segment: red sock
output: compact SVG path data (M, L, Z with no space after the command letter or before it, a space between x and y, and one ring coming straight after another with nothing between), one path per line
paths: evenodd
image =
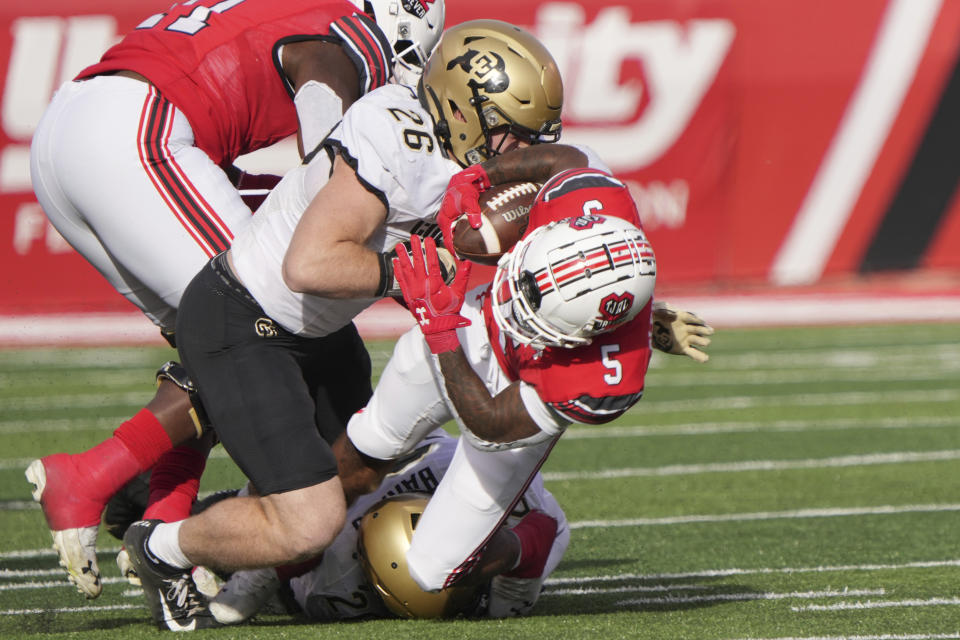
M152 466L163 452L170 449L171 441L159 421L147 409L143 409L115 430L113 436L95 447L72 457L75 466L84 473L85 491L91 497L105 502L131 479Z
M200 478L204 470L207 458L206 454L190 447L182 446L173 449L164 454L156 465L151 475L148 503L143 519L159 519L165 522L175 522L188 517L199 490Z
M542 512L534 510L527 514L512 530L519 538L521 550L517 566L511 571L503 574L508 577L527 578L536 578L541 576L550 553L556 534L558 524L556 520Z

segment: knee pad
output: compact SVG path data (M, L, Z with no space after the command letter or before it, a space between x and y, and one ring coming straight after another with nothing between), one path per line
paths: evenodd
M158 387L161 380L168 380L187 393L192 406L189 413L197 432L197 439L201 438L206 430L212 430L210 423L194 384L184 368L180 363L173 361L168 361L157 370L156 377Z

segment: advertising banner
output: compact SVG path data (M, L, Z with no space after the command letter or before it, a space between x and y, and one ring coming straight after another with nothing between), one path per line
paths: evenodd
M960 201L956 192L960 161L960 65L960 3L943 0L850 0L838 3L803 0L635 0L621 3L488 0L482 4L447 0L447 25L475 18L498 17L535 33L554 55L564 77L564 142L590 145L631 188L657 255L661 284L722 289L757 284L802 285L867 273L917 269L960 270ZM164 10L169 2L152 0L41 1L25 5L3 4L0 17L0 314L130 310L131 306L53 231L32 195L28 159L32 133L55 89L151 13ZM295 146L287 141L238 162L251 170L281 172L297 163Z

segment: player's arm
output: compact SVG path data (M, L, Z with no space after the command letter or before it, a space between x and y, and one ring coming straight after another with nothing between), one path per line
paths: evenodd
M485 441L492 443L507 443L516 442L540 434L541 429L529 414L521 398L520 383L515 382L492 397L483 382L470 366L461 347L439 354L440 369L443 374L446 390L462 421L472 434Z
M320 143L340 119L348 107L361 96L361 82L353 63L342 46L336 43L317 40L305 40L285 44L282 51L281 64L285 77L294 93L294 101L297 111L299 124L298 135L298 147L301 157Z
M459 314L470 270L470 263L461 263L451 284L444 283L434 238L424 239L422 252L420 237L411 236L412 256L405 250L397 251L394 268L406 305L417 321L431 352L437 354L448 393L466 429L477 439L487 444L513 443L541 435L542 430L528 413L521 396L521 383L515 383L493 396L469 364L460 345L456 332L457 328L470 323Z
M332 298L374 297L377 293L381 278L381 260L379 255L364 245L386 218L387 210L385 204L362 184L355 171L342 157L338 156L335 160L331 178L319 191L308 206L297 225L283 261L283 277L286 284L292 291Z
M576 147L560 144L543 144L525 147L492 157L479 165L487 174L490 184L498 184L510 181L528 181L542 183L563 170L586 167L589 163L588 156Z
M477 229L481 226L479 195L493 184L514 181L544 182L561 171L589 166L590 160L586 153L573 146L557 144L539 144L512 150L460 171L451 178L437 214L437 222L442 231L445 246L453 246L452 226L465 213L472 228Z

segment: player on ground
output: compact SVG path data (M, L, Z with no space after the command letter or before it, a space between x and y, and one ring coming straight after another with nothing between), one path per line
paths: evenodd
M145 20L100 59L58 90L38 127L31 148L31 172L36 196L54 226L115 288L172 338L179 299L190 278L213 256L224 250L252 216L237 188L272 186L277 179L245 175L232 166L237 157L296 133L301 149L310 150L332 129L350 103L389 80L394 56L409 83L410 60L422 62L438 39L443 26L444 0L418 4L373 0L371 16L344 0L238 1L191 0ZM157 396L102 444L80 455L57 454L32 463L27 472L54 539L54 545L70 577L89 599L102 591L95 551L97 527L105 503L123 484L164 457L163 466L177 471L153 474L154 492L171 500L155 517L187 513L206 454L188 447L172 448L197 436L199 428L188 414L190 380L175 362L159 371Z
M257 497L230 498L194 517L168 524L153 519L130 526L124 542L141 580L155 621L164 629L202 628L216 624L190 579L189 569L197 564L220 570L284 565L316 557L341 530L346 500L374 488L345 470L343 484L330 443L340 433L349 414L363 407L370 393L369 360L351 319L381 296L399 293L391 271L396 244L427 228L452 175L464 167L459 155L448 156L444 146L452 135L422 105L426 98L408 87L389 84L357 101L310 161L286 175L229 250L212 259L186 288L177 315L178 350L221 442L257 489ZM479 144L487 158L532 142L556 140L563 92L555 62L533 36L503 21L471 21L450 29L426 66L422 90L445 96L455 85L479 98L455 104L455 116L477 120L474 110L483 108L485 123L498 123L496 130L483 129ZM513 152L535 160L534 178L544 180L566 166L585 166L592 156L574 147L540 146ZM494 176L499 158L512 167L512 153L491 159ZM453 65L446 59L451 50L460 51L461 59Z
M456 418L461 432L457 454L418 525L407 559L411 575L424 590L436 590L483 577L491 558L483 550L567 427L572 423L599 424L617 419L641 398L650 354L651 307L656 273L656 258L639 225L637 210L625 186L605 172L578 169L559 174L544 185L533 207L527 235L499 262L493 283L464 294L463 267L451 286L439 279L433 239L414 243L411 257L399 253L396 267L406 303L419 324L401 337L367 408L351 417L347 434L358 451L374 459L387 460L403 456L435 427Z
M346 525L322 556L318 565L304 574L290 577L286 569L254 569L235 572L211 601L210 610L223 624L236 624L251 617L287 583L298 606L310 619L323 622L396 615L415 618L449 616L458 614L503 617L530 613L539 592L533 594L534 600L515 599L515 594L531 594L530 581L540 584L542 579L499 575L481 585L433 594L422 591L407 574L404 553L409 546L409 533L418 527L416 516L422 513L426 501L420 497L432 493L451 464L457 441L439 428L427 436L413 453L394 467L377 490L356 500L347 511ZM543 576L549 575L560 561L568 545L570 532L563 512L538 474L511 515L495 544L514 546L522 554L544 563ZM384 499L410 495L413 501L379 511L376 518L363 518ZM477 609L477 596L482 595L483 609ZM365 540L358 553L358 538Z

